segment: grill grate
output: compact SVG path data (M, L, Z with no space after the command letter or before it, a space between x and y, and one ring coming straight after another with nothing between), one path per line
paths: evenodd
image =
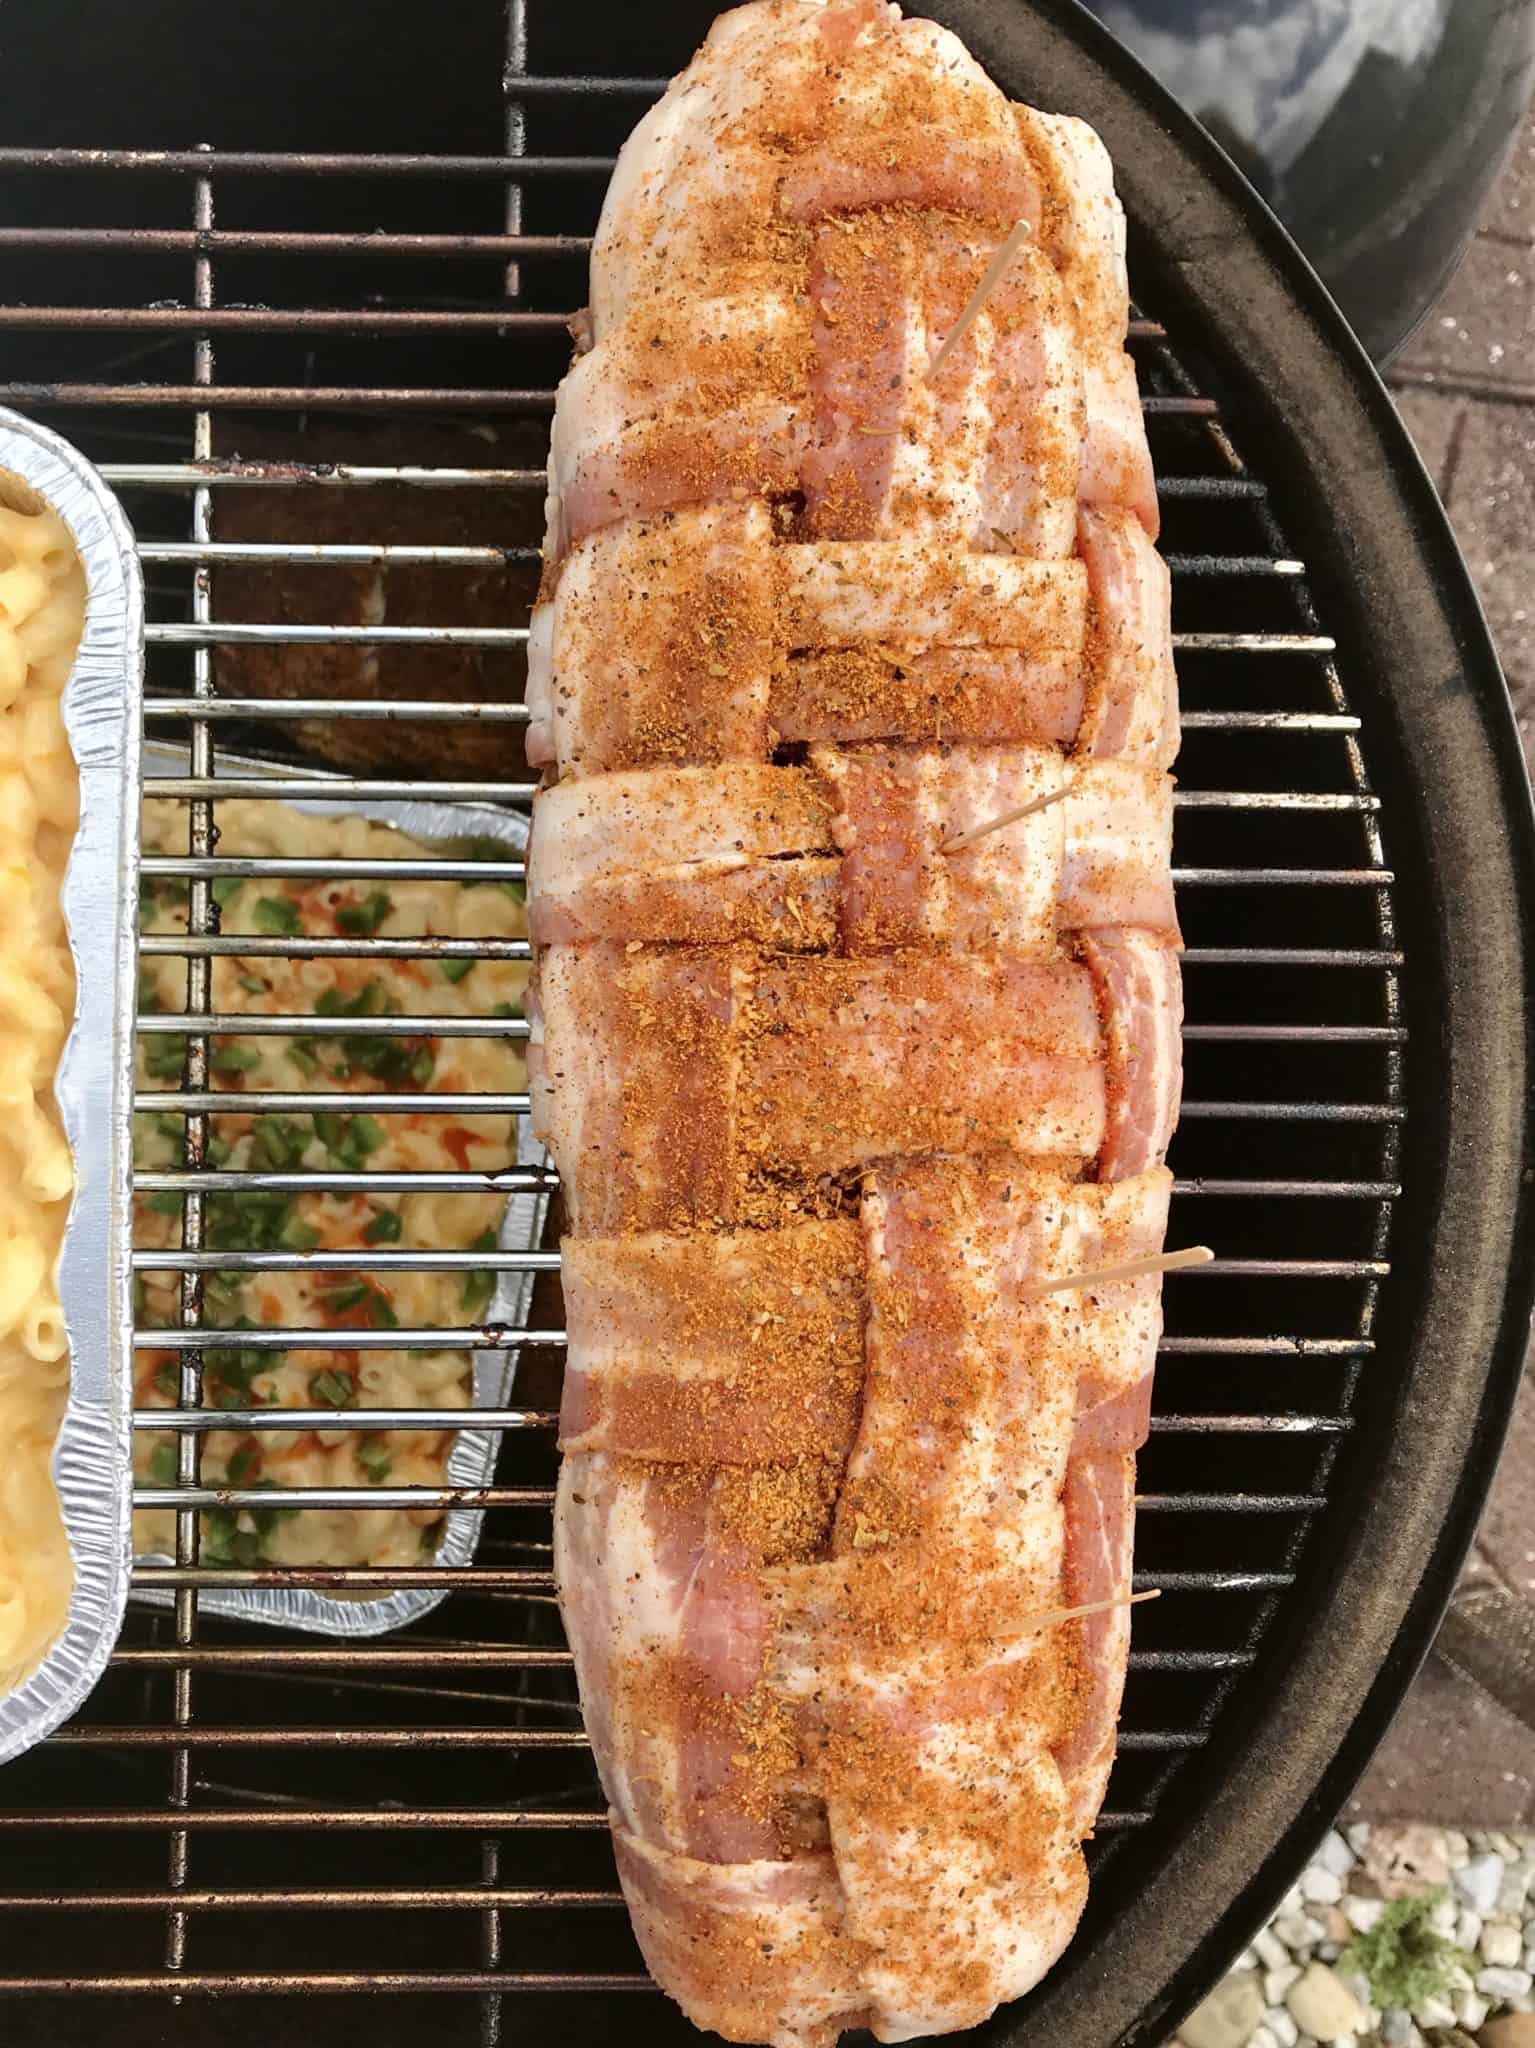
M301 1255L208 1250L205 1197L235 1189L502 1193L554 1186L550 1172L239 1174L208 1166L209 1116L253 1100L210 1083L210 1035L312 1032L313 1018L212 1014L213 957L523 958L516 942L220 937L212 884L250 874L460 877L465 863L229 859L216 851L217 800L313 794L312 734L364 730L383 764L340 785L356 798L527 802L519 704L457 687L378 697L214 695L223 648L398 648L460 679L515 660L527 626L459 623L454 578L516 575L535 558L542 437L610 154L562 154L564 142L617 141L659 81L576 76L581 30L545 0L509 0L504 154L0 149L0 179L34 223L0 230L24 303L1 307L7 402L44 414L101 463L135 515L152 598L147 732L187 743L188 772L151 777L146 792L187 802L188 851L145 866L189 887L189 934L145 939L144 953L185 958L189 1017L142 1017L143 1033L189 1032L182 1086L143 1090L137 1106L186 1116L185 1167L137 1176L141 1191L182 1197L184 1251L137 1253L137 1269L180 1275L180 1327L138 1336L179 1359L180 1410L141 1413L137 1427L176 1444L175 1483L139 1489L138 1504L176 1510L176 1560L134 1574L173 1606L133 1611L110 1673L83 1716L1 1784L0 1990L114 1993L368 1991L472 1993L484 2039L496 2039L503 1994L643 1991L553 1607L548 1534L561 1333L553 1253L327 1253L335 1269L508 1268L542 1274L532 1330L304 1331L305 1347L516 1350L518 1404L478 1417L503 1435L493 1488L314 1488L284 1497L302 1510L383 1503L489 1511L478 1561L464 1568L234 1569L198 1562L198 1508L269 1499L200 1482L200 1443L212 1428L379 1427L377 1411L235 1413L202 1407L203 1272L297 1268ZM1307 575L1243 451L1243 406L1214 398L1196 352L1151 317L1132 326L1163 502L1186 717L1176 847L1190 1026L1173 1239L1210 1238L1222 1256L1170 1280L1153 1434L1142 1459L1137 1585L1167 1597L1138 1611L1118 1764L1093 1854L1103 1878L1181 1802L1196 1756L1292 1627L1340 1447L1363 1412L1406 1113L1393 890L1359 725ZM201 1614L203 1589L281 1584L374 1591L449 1584L447 1603L388 1642L341 1646ZM254 563L281 570L285 592L342 568L431 569L434 624L223 616L221 574ZM429 534L442 495L484 497L514 545L374 539L369 520L384 503ZM487 733L479 774L412 775L388 736L395 721ZM525 1109L526 1099L377 1092L349 1109ZM415 460L411 420L486 450L491 460ZM647 27L645 60L683 61L699 23L689 20ZM232 504L285 505L278 533L226 538ZM249 453L252 414L273 414L302 456ZM349 1021L348 1029L407 1038L440 1018ZM325 1109L334 1095L262 1095L266 1112ZM297 1333L263 1327L240 1342L281 1350ZM251 754L282 764L274 779L240 772ZM526 1028L468 1018L464 1037ZM458 1410L408 1415L451 1427Z

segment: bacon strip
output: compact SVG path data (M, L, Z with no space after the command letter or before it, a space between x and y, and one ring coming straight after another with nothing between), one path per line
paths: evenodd
M897 540L776 546L765 507L725 505L618 523L573 548L550 600L534 609L529 646L529 760L569 776L633 767L729 760L765 765L774 741L1050 742L1164 769L1179 741L1165 569L1131 511L1072 510L1082 560L1053 561Z
M1168 571L1135 517L1126 510L1082 510L1078 540L1092 595L1093 615L1089 653L1092 690L1077 741L1081 753L1134 759L1162 769L1170 765L1179 744L1176 673L1173 664Z
M1182 994L1178 960L1158 935L1131 930L1102 929L1083 936L1082 953L1099 987L1105 1022L1108 1076L1107 1125L1098 1169L1103 1179L1127 1178L1163 1161L1176 1122L1181 1095Z
M1170 871L1172 788L1165 776L1118 762L1090 762L1068 772L1052 748L813 749L807 768L726 767L619 773L564 783L546 793L536 810L530 858L529 929L540 946L608 939L718 946L748 940L782 951L867 953L916 946L1052 959L1061 933L1138 924L1177 936ZM949 842L1070 783L1069 797L950 852Z
M561 1414L561 1444L567 1453L602 1450L663 1463L756 1464L813 1454L845 1461L856 1425L863 1383L864 1256L855 1224L841 1219L767 1231L694 1237L576 1238L567 1244L563 1266L568 1351Z
M831 811L813 779L796 770L736 766L717 770L635 771L571 781L550 790L535 812L529 862L529 929L537 945L616 938L722 945L746 939L791 950L825 947L835 933L836 861L815 856L832 846Z
M935 1151L957 1153L998 1146L1036 1156L1085 1161L1095 1156L1104 1138L1105 1096L1096 1005L1090 976L1075 966L907 953L887 962L789 961L766 967L758 978L752 1008L754 1040L740 1106L744 1150L770 1172L835 1173L885 1157Z
M766 758L767 702L774 647L771 530L768 512L759 504L710 506L657 519L630 519L580 543L567 558L553 596L548 624L530 644L530 663L548 661L533 685L551 730L554 756L563 774L663 763Z

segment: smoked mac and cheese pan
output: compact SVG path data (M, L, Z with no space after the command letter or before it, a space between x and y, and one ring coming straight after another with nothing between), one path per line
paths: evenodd
M507 959L423 961L390 957L389 937L525 938L522 884L420 876L434 858L519 863L526 852L527 818L485 805L360 799L322 772L295 801L257 799L248 788L276 772L263 761L222 754L221 770L248 790L217 802L218 850L244 869L213 884L222 935L254 934L250 958L238 952L214 960L213 1010L229 1021L212 1043L213 1084L234 1107L211 1116L205 1247L229 1260L205 1277L204 1396L232 1422L203 1436L200 1477L204 1487L269 1488L271 1506L203 1510L199 1561L224 1568L466 1566L476 1554L484 1513L468 1505L446 1514L397 1504L399 1487L489 1488L500 1435L474 1425L474 1410L503 1410L511 1400L519 1353L508 1347L436 1350L376 1348L387 1328L524 1327L536 1278L531 1265L415 1271L442 1253L533 1254L541 1242L549 1196L536 1182L545 1158L523 1113L432 1114L432 1096L464 1089L503 1099L527 1086L522 1038L482 1029L489 1016L522 1017L527 964ZM416 1620L446 1597L447 1580L359 1598L288 1585L233 1583L201 1592L203 1612L341 1636L373 1636ZM141 1190L132 1212L140 1326L169 1328L179 1322L181 1195ZM176 1088L182 1065L183 960L144 948L138 964L140 1089ZM185 930L185 886L148 859L140 888L140 939ZM135 1165L147 1179L181 1166L181 1117L141 1113L134 1122ZM134 1360L134 1405L170 1417L178 1407L177 1352L140 1349ZM147 857L186 852L185 804L157 798L142 807L142 848ZM172 1428L139 1428L134 1452L139 1487L164 1491L176 1481ZM330 1343L351 1326L373 1332L373 1349L249 1349L249 1329L273 1322ZM316 1431L243 1428L238 1413L294 1408L350 1409L356 1426ZM135 1514L132 1547L141 1564L167 1563L175 1547L175 1510L161 1506ZM337 926L351 937L343 958L282 958L261 942L277 933L333 944ZM261 1108L264 1093L332 1092L335 1109L301 1114ZM412 1038L357 1035L399 1012L426 1013L437 1031ZM161 779L188 773L186 752L151 743L144 768ZM463 1410L465 1428L401 1427L403 1411ZM404 1090L378 1116L350 1114L353 1090ZM485 1190L468 1194L422 1185L423 1175L463 1179L466 1169L486 1175ZM285 1507L285 1488L341 1493L330 1506ZM372 864L361 906L343 876L359 859ZM283 1032L282 1015L314 1013L312 1036ZM134 1598L167 1606L172 1595L151 1587ZM293 1191L294 1170L317 1184Z
M136 822L144 599L130 528L97 471L55 434L0 411L0 1764L54 1729L79 1707L103 1668L121 1622L129 1577L131 1351L129 1211L133 975L119 969L133 958L138 859Z

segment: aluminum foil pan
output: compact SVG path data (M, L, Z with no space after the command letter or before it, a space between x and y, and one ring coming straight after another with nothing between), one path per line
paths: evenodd
M80 776L81 819L66 871L62 903L77 973L76 1011L54 1087L74 1164L75 1188L60 1252L59 1289L70 1349L70 1389L52 1463L72 1556L74 1580L65 1626L36 1673L0 1701L0 1764L17 1755L75 1713L101 1674L120 1627L129 1580L131 1463L131 1278L129 1257L134 976L101 968L134 957L138 876L138 777L143 657L143 590L132 531L113 494L90 464L58 435L0 408L0 471L20 479L62 518L72 533L89 586L84 632L62 700L63 719Z
M377 1636L416 1620L442 1603L449 1589L409 1588L371 1599L339 1599L302 1587L212 1588L199 1593L199 1608L205 1613L340 1636ZM502 840L513 854L526 854L529 825L525 816L497 808L429 801L366 801L350 796L342 779L315 770L313 797L285 799L297 810L319 816L367 818L429 844L471 836ZM460 1430L446 1464L446 1484L472 1489L491 1485L499 1447L499 1432L470 1427ZM471 1404L468 1412L511 1405L517 1354L500 1347L471 1353ZM547 1193L511 1195L497 1237L502 1251L535 1250L542 1241L549 1200ZM450 1509L434 1563L460 1568L473 1560L485 1520L482 1510ZM534 1274L502 1271L484 1319L516 1330L527 1322L535 1280ZM185 750L153 743L144 748L145 773L186 776L190 764ZM221 753L220 766L243 776L279 775L290 780L306 771ZM516 1164L544 1165L547 1157L525 1116L517 1118ZM135 1604L169 1606L175 1595L163 1589L146 1589L133 1595ZM140 1560L161 1564L173 1561L161 1555Z

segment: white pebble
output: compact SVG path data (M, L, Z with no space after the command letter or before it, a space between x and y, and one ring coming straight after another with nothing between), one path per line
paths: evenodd
M1358 1822L1348 1825L1344 1830L1345 1839L1356 1855L1363 1855L1368 1847L1371 1836L1370 1823Z
M1315 1859L1315 1865L1341 1879L1347 1876L1357 1863L1357 1855L1336 1829L1328 1831L1318 1848Z
M1343 1900L1342 1909L1351 1927L1358 1933L1368 1933L1375 1927L1385 1910L1385 1901L1350 1895Z
M1445 1983L1452 1996L1472 1990L1473 1986L1473 1977L1465 1967L1457 1963L1451 1963L1445 1971Z
M1308 1951L1326 1934L1324 1927L1304 1913L1293 1912L1280 1915L1274 1922L1274 1931L1292 1955Z
M1185 2048L1246 2048L1252 2034L1263 2015L1263 2003L1256 1978L1250 1974L1234 1974L1223 1979L1195 2011L1183 2022L1178 2038Z
M1279 2048L1278 2039L1268 2024L1260 2024L1248 2041L1247 2048Z
M1453 2026L1455 2022L1455 2010L1448 2000L1435 1996L1426 1998L1414 2009L1414 2017L1421 2026Z
M1482 1928L1478 1945L1482 1959L1488 1965L1502 1967L1520 1967L1522 1952L1521 1930L1509 1921L1490 1921Z
M1365 2014L1360 2002L1334 1971L1325 1965L1312 1963L1289 1991L1285 2002L1298 2028L1322 2041L1333 2043L1350 2040L1364 2023Z
M1280 2048L1296 2048L1299 2032L1296 2022L1287 2009L1281 2008L1265 2014L1265 2024Z
M1323 1962L1332 1963L1336 1962L1343 1950L1343 1944L1334 1940L1326 1940L1319 1944L1316 1951L1317 1958Z
M1490 2000L1510 2000L1529 1995L1535 1982L1530 1972L1521 1968L1494 1968L1482 1969L1475 1978L1475 1988Z
M1457 1830L1447 1830L1445 1838L1447 1858L1453 1867L1461 1867L1469 1860L1471 1853L1470 1841L1465 1834Z
M1457 1917L1453 1938L1457 1946L1468 1951L1475 1951L1480 1939L1483 1925L1482 1916L1469 1907L1462 1910Z
M1487 1839L1490 1849L1506 1860L1512 1860L1518 1857L1521 1852L1520 1844L1507 1834L1500 1831L1489 1832Z
M1282 1966L1267 1971L1263 1978L1263 1993L1266 2007L1279 2007L1291 1985L1300 1979L1302 1972L1300 1965L1288 1962Z
M1453 1899L1447 1896L1438 1900L1434 1906L1429 1917L1429 1924L1432 1929L1448 1938L1453 1938L1458 1921L1458 1909Z
M1255 2027L1263 2017L1263 1999L1256 1976L1224 1976L1202 2005L1196 2005L1179 2029L1179 2036L1184 2048L1246 2048Z
M1252 1945L1259 1962L1267 1969L1282 1968L1292 1960L1282 1942L1272 1930L1266 1927L1255 1937Z
M1507 1866L1498 1902L1498 1909L1501 1913L1515 1917L1521 1916L1525 1910L1535 1866L1528 1857L1521 1857Z
M1305 1871L1301 1880L1302 1898L1309 1904L1330 1905L1338 1903L1342 1895L1342 1886L1338 1875L1320 1866L1313 1866Z
M1251 1971L1259 1968L1259 1960L1254 1949L1249 1947L1241 1952L1231 1966L1230 1974L1242 1971Z
M1456 2018L1460 2026L1474 2033L1482 2026L1488 2015L1490 2008L1488 2001L1476 1992L1472 1991L1461 1994L1455 2001Z
M1387 2048L1412 2048L1417 2031L1410 2013L1405 2008L1389 2008L1382 2014L1381 2033Z
M1484 1916L1493 1910L1497 1902L1503 1881L1505 1866L1503 1857L1496 1854L1485 1854L1474 1858L1453 1874L1453 1884L1463 1900L1478 1913Z
M1521 1959L1521 1965L1525 1970L1535 1972L1535 1939L1527 1939Z

